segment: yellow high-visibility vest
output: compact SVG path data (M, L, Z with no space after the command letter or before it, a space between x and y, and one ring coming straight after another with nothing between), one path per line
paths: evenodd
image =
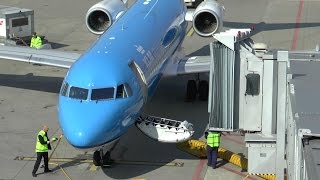
M219 147L220 145L220 133L213 132L215 133L209 132L208 136L207 137L207 145L211 147Z
M30 45L31 48L37 48L37 49L41 48L42 44L42 41L40 37L38 36L36 37L32 37Z
M37 152L48 152L48 144L41 144L39 140L39 136L38 138L39 135L42 136L44 141L47 142L48 140L46 136L45 137L45 133L42 129L38 134L37 136L36 151Z

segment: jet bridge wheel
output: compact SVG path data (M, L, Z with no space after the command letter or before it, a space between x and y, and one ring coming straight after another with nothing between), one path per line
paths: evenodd
M188 80L187 86L186 97L186 102L191 102L195 101L197 94L197 85L195 80Z
M208 96L209 86L208 82L206 80L202 80L199 82L199 86L198 90L199 94L199 98L201 101L205 101L208 100Z

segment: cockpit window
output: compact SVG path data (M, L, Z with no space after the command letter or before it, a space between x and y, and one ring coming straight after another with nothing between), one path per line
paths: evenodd
M126 83L124 84L126 93L127 93L128 97L132 96L132 90L128 84Z
M60 94L63 96L67 96L68 88L69 88L69 84L66 82L64 82L61 88L61 90Z
M71 87L70 90L69 97L75 99L86 100L88 95L88 89L81 88L77 87Z
M130 86L126 83L124 84L122 84L117 87L116 99L117 98L126 98L131 96L132 94L132 92Z
M91 99L92 100L102 100L113 99L114 97L114 89L112 86L111 88L107 88L95 89L92 90Z
M117 91L116 98L127 98L128 97L123 84L121 86L120 84L117 88Z

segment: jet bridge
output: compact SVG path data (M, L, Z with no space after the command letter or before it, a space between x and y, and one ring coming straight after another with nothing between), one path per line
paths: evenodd
M250 29L232 29L215 35L216 42L210 44L211 57L212 57L209 88L209 103L208 110L210 114L209 121L209 130L228 131L245 131L245 139L248 150L248 172L254 174L275 174L277 179L283 180L284 178L297 180L308 179L320 179L320 98L319 94L320 90L320 51L285 51L269 50L265 44L255 43L250 39Z

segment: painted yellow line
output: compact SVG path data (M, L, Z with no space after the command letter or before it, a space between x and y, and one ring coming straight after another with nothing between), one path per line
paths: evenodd
M52 158L51 157L50 162L70 162L85 163L91 163L94 161L87 159L83 159L67 158ZM36 161L37 158L33 157L25 157L19 156L17 157L13 160L29 161Z
M141 178L133 178L130 180L145 180L147 179Z
M188 36L192 36L194 32L194 31L193 27L191 27L188 32L187 35Z
M129 161L121 160L117 160L113 162L116 164L120 164L133 165L140 165L159 166L168 166L181 167L185 166L183 162L157 162L139 161ZM52 158L51 157L50 162L68 162L87 163L92 163L94 162L90 159L84 159L66 158ZM34 157L28 157L18 156L13 160L26 161L34 161L37 159Z
M97 166L93 165L90 167L90 171L95 171L99 168Z
M66 177L70 180L72 180L72 179L69 175L59 164L55 163L49 163L49 164L58 166L62 171Z

